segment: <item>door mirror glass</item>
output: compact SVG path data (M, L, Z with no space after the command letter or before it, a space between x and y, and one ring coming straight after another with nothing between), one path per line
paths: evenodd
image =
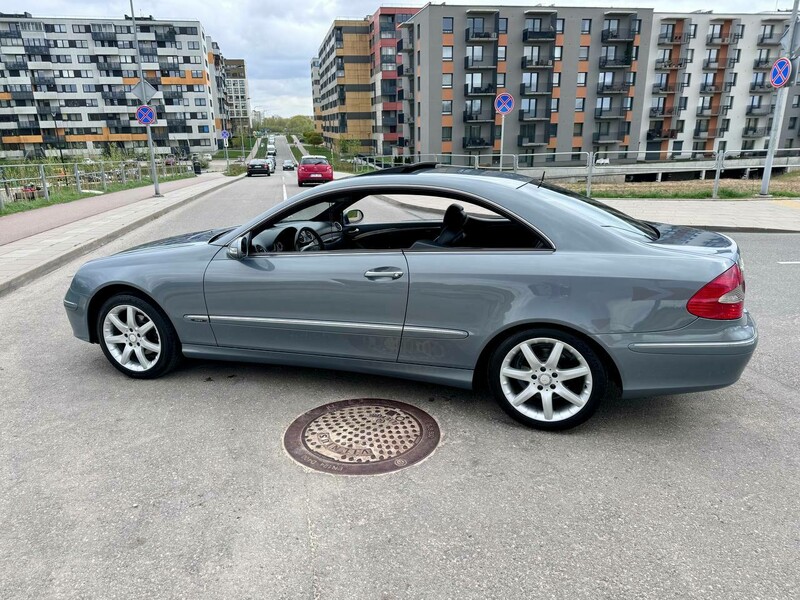
M346 211L345 216L345 220L346 224L355 224L360 222L364 219L364 215L362 211L357 209Z
M248 255L249 240L247 235L235 239L230 243L227 249L227 253L228 257L236 260L240 260L244 258Z

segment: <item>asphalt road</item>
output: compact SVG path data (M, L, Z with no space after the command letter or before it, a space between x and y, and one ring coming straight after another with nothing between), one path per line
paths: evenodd
M745 253L749 307L759 323L762 343L740 382L729 389L685 396L606 402L586 425L567 433L551 434L527 430L508 419L486 395L438 386L321 370L193 361L160 381L128 380L109 365L98 348L73 339L61 302L79 259L0 300L0 598L320 598L324 599L465 598L667 598L784 599L800 597L800 501L797 404L800 312L800 265L778 265L778 261L800 261L800 236L742 234L736 236ZM296 416L325 402L362 397L391 398L419 406L437 418L444 436L438 450L423 463L387 476L343 477L305 471L283 453L282 433ZM239 223L268 207L297 191L292 172L275 177L247 178L134 231L90 255L100 256L173 233Z

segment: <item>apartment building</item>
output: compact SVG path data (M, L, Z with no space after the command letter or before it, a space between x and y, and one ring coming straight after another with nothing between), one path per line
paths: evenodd
M226 69L226 89L229 102L229 119L233 132L237 133L251 130L250 100L245 61L241 59L226 59L225 63Z
M336 19L325 36L318 53L319 63L319 92L318 111L315 104L315 115L319 114L322 135L326 146L339 148L344 139L350 151L370 153L372 146L372 97L370 85L370 74L369 23L367 19Z
M321 99L320 74L320 61L318 57L314 57L310 62L311 74L314 129L317 133L322 134L323 128L322 116Z
M689 13L656 13L654 25L655 31L650 41L650 54L654 59L649 66L646 83L643 90L648 111L648 124L639 143L650 159L685 158L707 156L718 150L744 151L765 150L768 146L777 93L769 82L769 72L775 60L782 55L780 40L789 24L789 16L785 14L718 14L708 11ZM796 145L796 116L790 130L791 118L785 119L781 147Z
M370 58L370 88L372 95L372 115L373 123L371 153L381 155L391 155L398 142L399 130L403 123L404 116L399 95L398 82L400 78L398 67L402 66L402 53L398 53L398 45L400 41L400 33L396 27L405 22L419 9L381 7L368 18L370 36L369 40Z
M214 144L218 150L223 147L221 132L229 121L230 102L227 90L227 78L224 57L218 44L208 35L206 41L209 74L211 80L212 102L215 108L214 115L214 121L215 137Z
M112 148L131 150L146 147L146 132L135 120L135 109L141 102L130 93L138 81L137 51L130 18L41 18L26 14L0 14L0 158L17 158L43 156L98 154ZM203 152L215 145L216 131L215 119L221 102L214 96L205 31L199 21L164 21L146 17L137 19L139 48L145 79L160 92L151 102L159 120L151 131L158 154Z

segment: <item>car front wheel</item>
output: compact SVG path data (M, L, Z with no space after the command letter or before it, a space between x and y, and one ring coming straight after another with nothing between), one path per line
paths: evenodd
M608 376L604 365L590 346L578 337L556 329L532 329L512 335L500 345L491 356L489 364L489 385L496 399L505 412L514 419L531 427L548 430L561 430L573 427L587 420L594 412L608 390Z
M179 340L172 325L159 309L139 297L126 294L119 294L106 301L99 312L97 324L98 336L103 353L115 368L132 378L149 379L160 377L174 368L180 360Z

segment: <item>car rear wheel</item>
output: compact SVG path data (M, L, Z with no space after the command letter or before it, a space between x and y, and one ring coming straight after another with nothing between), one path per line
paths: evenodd
M511 336L494 351L489 361L489 385L496 399L505 412L514 419L531 427L548 430L561 430L573 427L587 420L594 412L608 390L608 376L604 365L590 346L579 338L563 331L552 329L531 329Z
M138 297L126 294L119 294L106 301L99 312L97 324L98 337L103 353L115 368L132 378L149 379L160 377L174 368L180 360L179 342L173 326L160 310L148 302Z

